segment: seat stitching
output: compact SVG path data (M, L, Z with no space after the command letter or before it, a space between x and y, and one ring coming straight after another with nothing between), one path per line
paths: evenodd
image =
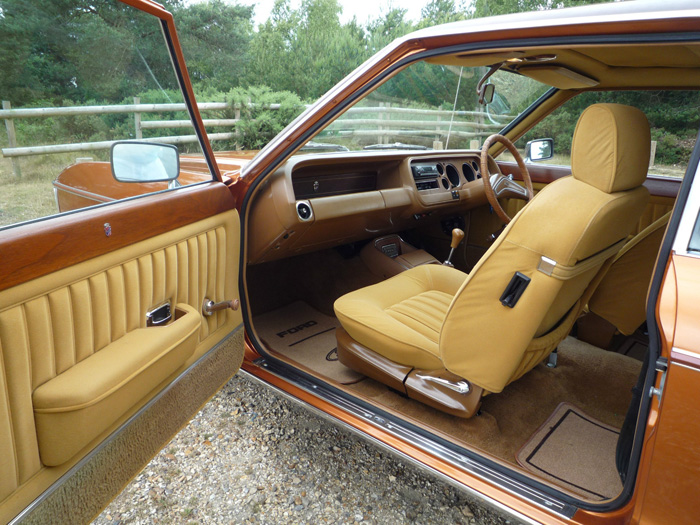
M401 312L392 311L387 313L390 316L403 324L406 324L396 317L394 315L398 316L402 316L406 318L411 319L415 321L419 324L436 333L439 333L439 329L436 329L431 326L412 316L408 314ZM410 329L417 332L417 330L407 325L406 326Z
M400 305L395 305L386 310L386 312L394 312L401 313L409 317L417 316L416 320L422 322L420 318L423 317L434 320L436 322L440 321L441 316L431 312L427 312L420 308L417 308L411 305L399 304Z
M385 309L385 312L395 312L403 314L425 325L421 319L415 318L411 315L413 312L417 312L433 319L438 323L440 323L444 317L444 311L442 315L438 315L431 312L427 312L421 307L426 305L431 306L431 303L437 303L437 307L433 306L434 308L442 310L449 306L451 302L443 303L439 301L434 297L432 298L417 296L397 304ZM444 308L439 308L441 306Z
M446 307L451 303L452 297L447 294L443 292L427 292L422 294L420 299L426 303L426 304Z

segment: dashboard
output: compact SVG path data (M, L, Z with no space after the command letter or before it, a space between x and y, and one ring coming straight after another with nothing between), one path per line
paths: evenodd
M417 227L428 221L487 204L480 167L480 151L383 151L375 152L319 153L292 157L257 188L251 204L247 258L249 264L257 264ZM493 159L489 158L489 174L499 173Z

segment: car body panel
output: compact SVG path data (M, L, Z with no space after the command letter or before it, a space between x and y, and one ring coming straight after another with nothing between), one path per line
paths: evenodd
M700 431L696 404L688 401L697 398L699 393L700 351L697 334L698 297L700 286L697 276L700 268L700 259L692 256L674 254L667 267L658 306L658 315L663 347L661 356L669 361L667 372L658 374L654 386L658 390L652 395L653 399L648 421L648 429L645 435L645 450L639 474L639 494L635 517L640 523L694 523L698 506L695 477L700 467Z
M59 212L65 212L114 201L143 195L168 189L168 183L161 182L145 183L123 183L115 180L109 162L86 161L73 164L62 171L53 183L57 205ZM203 155L181 155L180 160L180 172L178 183L183 186L207 181L212 178ZM223 173L222 180L225 184L230 184L233 179L237 177L243 167L254 156L255 152L221 152L216 154L217 164Z

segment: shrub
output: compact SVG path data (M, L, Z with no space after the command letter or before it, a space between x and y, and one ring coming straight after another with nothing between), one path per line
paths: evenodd
M265 86L255 86L247 88L235 88L228 93L228 101L241 107L240 120L234 128L238 135L237 143L244 149L260 149L303 111L304 106L298 96L288 91L280 91L276 92ZM280 104L279 109L271 110L271 104ZM229 118L233 117L234 110L231 109Z
M674 134L661 129L652 129L652 140L657 141L655 163L667 165L684 165L689 162L695 140L684 139Z

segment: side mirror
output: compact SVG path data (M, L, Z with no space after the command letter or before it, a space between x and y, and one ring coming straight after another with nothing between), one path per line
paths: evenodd
M553 157L554 142L552 138L545 138L529 141L526 145L526 161L535 162L549 159Z
M140 182L169 182L174 181L178 178L180 169L179 164L179 156L177 147L172 145L153 143L124 141L114 143L111 148L110 159L113 177L118 181L127 183Z

